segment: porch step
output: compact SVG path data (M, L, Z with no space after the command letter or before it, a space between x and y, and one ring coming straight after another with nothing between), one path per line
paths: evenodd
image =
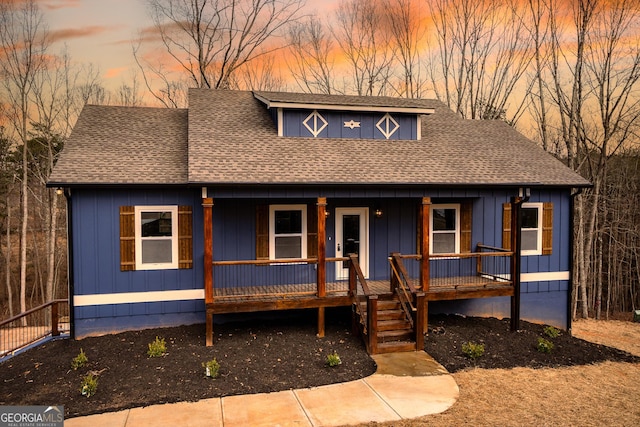
M413 341L389 341L391 342L378 343L377 348L377 353L380 354L399 352L405 352L416 351L416 343Z
M411 330L411 326L409 322L403 319L398 320L378 320L378 331L383 332L381 331L404 330L408 329Z
M396 299L379 299L377 304L378 310L378 312L383 311L395 310L399 310L400 308L400 302Z
M378 343L390 342L395 341L405 341L410 342L412 338L413 333L412 329L399 329L395 330L382 331L378 333L377 338Z
M385 296L377 300L377 323L375 340L377 348L370 350L374 353L386 353L416 351L416 343L414 339L414 331L409 321L406 320L405 314L396 296ZM366 313L367 311L366 302L362 302L359 307L363 317L359 320L363 328L366 324Z
M397 320L404 319L405 316L403 311L401 310L395 309L397 310L378 310L378 319L379 321L384 320Z

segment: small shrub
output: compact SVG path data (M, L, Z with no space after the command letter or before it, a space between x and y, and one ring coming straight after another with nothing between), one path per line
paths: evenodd
M328 354L327 357L327 362L326 362L329 367L334 367L339 365L342 363L339 355L334 351L332 354Z
M220 365L218 361L214 358L214 359L207 361L202 364L205 369L205 375L210 378L215 378L217 377L219 373Z
M545 335L546 335L550 338L557 338L560 334L560 330L552 326L546 326L543 331Z
M166 354L166 344L164 338L160 338L156 335L156 339L152 342L148 344L148 351L147 353L149 357L160 357Z
M82 348L81 348L80 352L76 357L72 359L71 366L73 370L76 370L80 368L85 366L88 361L88 359Z
M537 350L540 352L546 353L550 353L553 349L554 348L554 344L550 341L544 338L540 337L538 337Z
M484 355L485 348L485 344L478 344L471 342L465 342L462 346L462 352L466 357L474 360Z
M83 377L81 385L81 391L80 389L82 395L87 397L87 398L95 394L97 390L98 384L98 380L96 376L90 373Z

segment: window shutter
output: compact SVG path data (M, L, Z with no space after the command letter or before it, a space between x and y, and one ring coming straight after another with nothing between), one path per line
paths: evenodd
M307 208L307 258L317 258L318 234L318 224L317 205L309 205Z
M503 203L503 220L502 243L502 248L504 249L511 250L511 203Z
M461 203L460 224L460 253L471 253L472 245L471 239L472 217L472 202L465 202Z
M120 221L120 265L121 271L135 271L135 208L132 206L121 206L119 211Z
M178 206L178 251L179 269L191 269L193 266L193 250L192 243L193 239L192 234L192 206Z
M542 255L550 255L552 252L553 243L552 239L553 229L553 203L547 202L543 204L542 244Z
M258 205L256 208L256 260L265 259L269 259L269 210L268 205Z

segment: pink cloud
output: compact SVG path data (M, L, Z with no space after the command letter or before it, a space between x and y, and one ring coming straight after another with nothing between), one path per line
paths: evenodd
M104 78L108 79L117 77L123 73L121 72L128 70L128 68L126 67L119 67L115 68L111 68L107 70L104 76Z
M50 10L54 10L68 8L75 8L80 7L81 0L43 0L39 2L45 9Z
M73 28L67 28L53 31L50 33L50 37L53 42L56 42L74 38L91 37L114 29L116 27L98 26L87 26L89 27Z

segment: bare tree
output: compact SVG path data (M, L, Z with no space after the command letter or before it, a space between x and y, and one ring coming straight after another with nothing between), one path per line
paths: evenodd
M379 2L374 2L367 0L342 0L339 4L336 15L336 20L338 28L335 32L338 42L350 66L349 76L350 82L347 86L352 87L358 95L383 95L387 93L389 79L391 75L392 53L387 41L386 21L384 11Z
M574 292L573 311L574 317L581 301L581 316L588 317L591 307L599 317L602 304L603 256L602 225L609 209L600 206L608 201L603 197L609 160L622 148L636 141L640 115L640 102L637 97L640 74L640 39L634 28L640 6L638 0L617 0L610 2L583 0L562 3L548 0L549 32L551 36L549 74L554 85L552 91L554 112L561 137L563 153L569 166L589 178L594 186L576 200L576 245L574 265L574 282L577 287ZM565 14L571 18L565 27L559 25L557 17Z
M0 106L22 144L22 207L20 253L20 310L26 312L27 243L29 190L28 185L28 129L32 113L30 97L32 93L36 76L44 69L47 44L47 33L41 12L34 0L27 0L21 3L4 0L0 2L0 69L4 95L9 102Z
M302 17L303 0L149 0L150 14L165 51L181 69L180 75L185 76L191 87L231 88L235 73L250 61L281 48L283 43L274 43L278 37L284 36L287 27ZM167 78L167 74L160 65L142 60L139 49L134 49L134 53L143 73L165 76L167 83L177 79ZM149 78L145 77L145 81L155 97L166 104L167 93L160 93L151 86ZM170 84L164 84L165 91L170 88Z
M397 95L409 98L420 98L424 88L424 80L421 76L420 57L422 47L426 40L427 29L422 24L424 17L419 3L415 0L384 0L382 4L387 13L388 26L393 44L394 57L400 66L401 74L400 84L396 86L395 91Z
M514 90L530 63L530 39L527 35L521 18L522 12L510 3L499 0L491 0L480 2L469 0L433 0L430 4L432 18L436 36L435 54L429 62L429 73L432 85L437 97L455 111L467 118L478 119L490 119L503 118L509 102L514 100L515 94ZM521 114L524 100L519 99L512 115L515 119Z
M334 85L334 61L332 57L333 39L325 30L318 16L310 17L307 21L299 23L290 29L288 37L289 50L292 60L288 62L288 67L298 86L305 92L314 93L331 94L335 92Z

